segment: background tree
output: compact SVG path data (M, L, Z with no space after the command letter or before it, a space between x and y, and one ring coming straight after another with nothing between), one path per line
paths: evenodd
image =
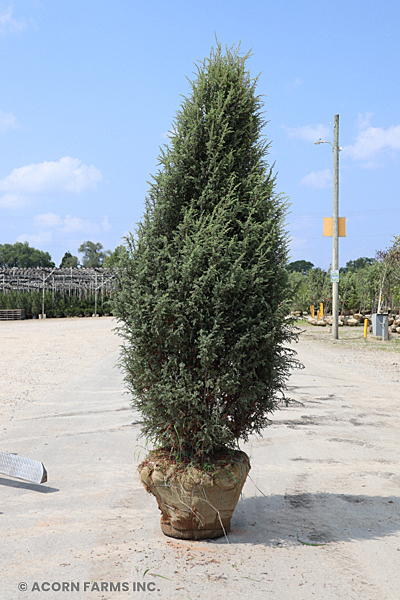
M308 312L311 304L308 273L304 275L304 273L294 270L289 273L288 281L290 285L291 307L292 310L299 311Z
M86 267L96 268L101 267L106 256L110 254L109 250L103 252L103 245L100 243L96 243L89 241L87 241L82 243L78 249L78 252L83 254L82 265Z
M286 267L287 271L290 272L298 272L304 274L304 275L314 267L313 263L303 260L300 260L289 263Z
M74 256L68 251L64 254L64 255L60 264L60 268L77 268L79 263L78 257Z
M329 270L325 271L319 268L311 268L302 273L301 269L301 262L307 265L306 261L295 261L299 263L299 268L289 271L289 281L291 292L291 309L308 312L311 305L319 305L320 302L324 302L327 308L331 300L331 289L329 275Z
M51 261L51 257L48 252L44 252L29 246L28 242L17 242L14 244L6 244L0 245L0 267L7 268L17 267L22 268L53 267L56 265Z
M113 268L117 267L121 263L122 259L127 252L127 248L123 245L118 245L114 251L105 257L102 266L105 268Z
M387 309L389 304L393 304L393 298L398 295L398 291L400 280L400 235L398 236L394 236L391 246L387 249L376 253L376 258L380 266L379 297L378 302L377 313L381 312L382 305L385 304ZM389 300L392 296L392 301Z
M398 286L395 282L395 278L384 259L388 251L378 253L376 260L364 257L346 262L346 267L341 269L339 285L340 303L340 312L346 314L350 311L366 313L376 312L378 305L379 291L383 284L381 295L391 307L397 307L400 303ZM311 304L318 305L320 301L325 301L325 309L329 310L331 294L330 270L324 271L318 268L312 268L305 273L295 270L289 271L289 280L291 288L291 310L297 310L308 311ZM296 261L301 265L302 261Z
M361 269L365 268L367 266L371 265L375 262L375 258L360 257L360 258L353 260L351 260L346 263L345 267L340 269L340 273L344 273L348 271L349 270L354 271L358 271Z
M296 363L286 344L296 336L288 319L287 242L283 224L287 203L275 190L276 180L266 159L269 145L261 133L265 123L261 115L262 102L255 92L256 82L245 68L246 58L229 49L224 56L219 45L200 67L189 98L184 99L175 121L169 147L165 147L159 159L161 169L154 178L147 198L145 215L137 230L137 237L129 234L127 241L129 252L122 260L114 312L122 323L120 332L124 337L121 362L126 374L125 380L134 397L133 403L142 413L143 433L159 445L188 460L203 460L224 448L232 448L252 432L259 432L268 424L268 414L276 408L283 397L289 369Z

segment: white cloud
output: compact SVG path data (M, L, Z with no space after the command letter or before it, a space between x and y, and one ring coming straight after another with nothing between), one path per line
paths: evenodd
M34 246L42 244L51 243L53 240L52 231L41 231L37 234L32 235L28 234L22 234L17 238L16 242L23 242L27 241L29 243Z
M296 250L304 248L307 244L307 239L298 237L292 236L289 241L289 243L291 250Z
M18 194L13 194L7 193L0 197L0 207L13 209L15 208L19 208L24 206L28 203L26 197Z
M13 170L9 175L0 180L0 191L14 193L30 194L54 192L63 192L80 193L85 190L90 189L94 189L96 185L102 178L101 172L92 165L89 166L76 159L66 156L57 161L51 161L27 165Z
M80 231L85 231L90 232L98 230L98 226L86 220L86 221L78 217L73 217L70 215L66 215L66 217L63 221L63 229L62 227L63 232L68 233Z
M315 189L320 189L330 187L332 184L332 175L330 169L326 169L321 171L313 171L305 176L300 181L300 185L306 186Z
M285 85L285 89L290 92L292 92L297 89L304 83L303 80L298 77L296 77Z
M289 137L299 139L304 141L313 142L319 139L324 139L332 137L331 129L323 124L319 124L315 126L309 125L293 128L285 126L281 126L286 132Z
M37 228L41 230L56 230L57 235L61 235L79 232L90 234L98 234L102 229L106 231L112 228L108 221L108 217L106 216L102 219L101 224L66 214L65 218L50 212L38 215L34 219L34 223Z
M359 113L357 118L358 122L358 128L360 131L365 129L369 127L370 125L370 121L373 115L373 113L367 112L365 114Z
M112 227L110 223L109 224L109 220L108 216L104 216L102 224L104 231L108 231L112 229Z
M293 222L290 223L290 229L293 230L300 230L304 231L306 229L313 228L315 224L315 219L312 218L307 216L304 216L299 218L295 218Z
M49 228L61 226L63 222L60 216L53 213L47 213L38 215L33 219L36 226Z
M373 113L366 113L364 116L359 113L358 118L359 133L354 144L343 147L343 156L347 156L357 161L363 161L365 167L372 168L378 166L377 161L381 160L389 152L400 152L400 125L393 125L385 129L381 127L374 127L369 124Z
M11 129L15 129L19 127L19 124L15 116L11 113L7 113L3 111L0 108L0 133L4 133L8 130Z
M17 19L13 17L13 9L10 5L5 11L0 13L0 34L13 33L21 31L26 28L26 20L23 18Z

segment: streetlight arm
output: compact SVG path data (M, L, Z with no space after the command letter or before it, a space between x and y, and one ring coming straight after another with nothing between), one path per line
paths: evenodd
M333 149L333 145L330 141L322 140L321 139L316 141L315 140L314 144L317 145L324 143L329 143L332 147Z
M331 145L332 149L333 150L334 150L334 146L333 145L330 141L318 140L313 143L316 145L318 145L324 143L329 143ZM339 153L342 149L342 147L338 147L338 148Z

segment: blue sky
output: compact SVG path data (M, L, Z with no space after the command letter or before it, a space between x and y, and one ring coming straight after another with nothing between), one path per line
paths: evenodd
M166 136L184 95L189 93L188 79L194 78L195 64L209 54L217 36L223 46L241 42L242 52L253 51L248 63L252 76L259 75L258 93L265 96L266 136L271 143L269 159L278 173L276 190L291 199L288 221L291 260L305 259L326 270L332 261L332 238L322 238L322 217L332 215L332 153L330 144L313 145L317 138L333 141L333 115L339 114L340 173L339 214L347 218L347 238L340 238L339 265L362 256L374 257L377 250L389 247L393 235L400 234L399 182L400 178L400 3L396 1L284 1L192 0L139 2L135 0L0 0L0 244L26 240L33 246L50 253L57 266L66 250L76 255L82 241L102 242L104 248L113 250L141 218L151 175L156 173L160 146L169 142Z

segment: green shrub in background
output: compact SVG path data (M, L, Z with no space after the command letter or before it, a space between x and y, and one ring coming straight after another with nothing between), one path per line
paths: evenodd
M37 314L42 313L42 294L39 292L37 292L36 291L31 293L31 313L33 314Z
M381 288L381 310L390 310L397 313L400 308L400 288L399 279L393 276L390 267L385 273L385 260L386 254L382 252L384 259L376 260L364 257L346 262L346 267L340 270L339 291L339 312L345 314L352 312L373 313L378 309L379 293ZM305 261L298 261L290 263L287 267L290 286L291 310L309 311L312 304L318 307L320 302L325 302L325 311L331 308L330 302L332 285L330 281L330 268L326 272L318 268L302 268L313 264Z
M68 295L57 292L53 295L52 291L45 291L44 306L44 312L48 318L59 316L78 316L86 311L91 314L95 312L95 304L94 299L80 302L78 297L74 296L69 297ZM36 291L24 292L12 290L8 293L0 292L0 309L24 309L25 314L28 318L35 314L42 314L42 291ZM101 299L98 300L97 313L100 315L107 313L112 314L111 301L106 295L103 311L101 307Z

